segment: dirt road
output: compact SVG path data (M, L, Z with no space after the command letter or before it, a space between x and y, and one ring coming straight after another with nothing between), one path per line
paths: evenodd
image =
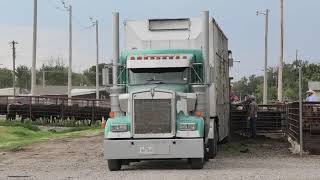
M7 179L11 180L18 179L78 179L92 179L96 180L103 179L109 179L158 180L170 179L174 180L231 179L320 179L320 156L306 156L302 158L290 154L287 149L287 145L284 141L267 139L263 138L255 141L250 140L245 142L247 144L232 143L221 147L217 158L206 163L203 170L190 170L187 161L157 161L133 163L129 166L124 166L121 171L115 172L108 171L107 164L103 158L102 139L102 135L93 137L71 138L52 140L47 142L35 144L24 148L16 152L1 152L0 157L0 179ZM243 153L239 152L239 145L241 146Z

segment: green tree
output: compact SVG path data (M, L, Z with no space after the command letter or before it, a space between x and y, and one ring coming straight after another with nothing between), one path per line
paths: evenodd
M312 63L311 64L307 61L298 60L293 62L289 64L284 64L283 78L283 82L284 98L289 101L297 101L298 99L299 86L298 81L299 77L298 66L302 66L303 76L303 93L308 89L308 81L320 81L320 65ZM252 75L248 78L244 77L238 81L233 83L233 88L238 96L241 94L243 98L243 96L247 94L254 94L257 98L258 102L261 102L262 98L263 90L263 76L258 76ZM277 68L268 68L268 97L269 103L275 102L277 99Z
M59 58L51 58L47 64L42 66L40 69L38 73L38 83L42 83L43 79L43 74L44 72L45 82L46 85L57 86L67 85L68 81L68 67L62 62L61 58L57 57ZM72 75L72 85L75 86L80 86L84 84L84 75L81 73L77 73L73 72Z
M242 98L244 98L245 95L254 95L256 96L258 101L260 101L262 96L260 94L259 84L260 85L260 87L263 82L263 77L261 76L252 75L248 78L244 77L242 78L238 81L234 83L233 84L233 89L234 89L236 94Z
M88 83L85 85L91 86L95 86L96 82L96 66L94 65L95 66L91 66L89 69L85 70L83 74L84 74L85 78L85 83ZM102 85L102 70L106 64L105 63L101 63L100 65L99 63L99 85Z
M23 65L19 65L16 69L16 83L17 87L26 89L30 89L31 83L31 73L30 68L26 67L28 66Z
M73 71L72 76L72 85L75 86L82 86L86 85L85 79L85 75L84 77L83 73L74 73Z
M7 88L12 87L13 80L12 77L12 71L6 68L0 68L0 88Z
M48 61L49 62L41 67L39 72L37 72L37 82L38 84L43 81L43 72L44 74L45 80L45 84L48 85L67 85L67 74L68 70L66 66L63 64L62 59L58 57L59 58L52 58Z

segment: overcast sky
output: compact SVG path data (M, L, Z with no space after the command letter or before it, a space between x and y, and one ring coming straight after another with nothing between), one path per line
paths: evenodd
M233 52L234 58L242 63L235 63L232 74L236 79L252 74L262 74L264 51L264 16L256 16L256 10L270 9L269 66L276 66L279 60L280 32L280 16L279 0L72 0L74 16L74 59L73 70L78 71L87 68L95 63L95 39L94 29L84 29L90 24L89 17L99 18L100 23L101 61L106 62L111 56L111 23L113 11L119 11L121 21L128 18L133 19L175 17L188 17L199 16L201 11L209 10L211 15L215 18L229 39L229 47ZM301 58L320 63L320 19L320 0L285 0L285 61L290 62L295 56L295 50L299 49ZM31 65L33 0L0 0L0 63L0 67L6 67L11 68L12 64L9 41L15 40L19 42L17 49L17 64ZM55 7L63 8L59 0L38 0L38 58L37 63L38 67L47 62L50 57L61 56L67 65L68 56L68 15Z

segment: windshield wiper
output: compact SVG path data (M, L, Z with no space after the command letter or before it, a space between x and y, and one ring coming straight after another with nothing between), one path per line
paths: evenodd
M162 81L158 81L158 82L153 83L155 84L166 84L166 83Z
M145 80L148 81L144 84L150 84L151 82L155 82L152 84L165 84L162 80L154 79L149 79Z
M150 79L145 80L149 82L150 81L161 81L163 80L152 78Z

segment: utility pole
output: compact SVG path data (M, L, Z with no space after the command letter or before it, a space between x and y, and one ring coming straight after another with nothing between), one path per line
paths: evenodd
M284 57L283 53L284 49L284 11L284 0L280 0L280 10L281 18L280 22L281 30L280 47L280 59L278 73L278 101L281 102L283 101L283 61Z
M300 156L302 156L303 152L303 116L302 118L303 114L302 95L302 68L300 64L299 69L299 133L300 149Z
M265 51L264 68L264 80L263 97L263 104L267 104L268 102L268 84L267 70L268 62L268 34L269 18L269 14L270 10L268 9L266 9L265 12L261 12L257 11L257 15L261 14L264 15L265 15Z
M99 99L99 31L98 20L95 21L96 31L96 99Z
M69 13L69 58L68 75L68 98L71 98L72 81L72 6L70 5L68 9ZM71 105L71 101L69 100L68 99L68 104Z
M42 74L42 86L44 89L45 85L45 71L43 69Z
M12 74L13 76L13 97L17 96L16 95L16 90L15 75L15 68L16 52L16 44L17 44L19 43L15 41L11 41L13 42L10 42L11 47L12 45L12 50L13 66Z
M68 98L71 98L72 82L72 7L71 5L67 6L64 0L61 0L61 2L63 6L69 14L69 54L68 71L68 89L67 87ZM70 104L72 103L70 99L68 99L68 105L72 105Z
M36 52L37 48L37 0L34 0L34 4L33 11L34 9L33 16L33 44L32 59L31 76L31 95L33 96L35 95L36 79L36 60L37 56Z
M298 68L299 70L299 134L300 150L300 156L304 155L303 154L303 108L302 91L302 64L299 64ZM296 61L298 61L298 50L296 50Z

